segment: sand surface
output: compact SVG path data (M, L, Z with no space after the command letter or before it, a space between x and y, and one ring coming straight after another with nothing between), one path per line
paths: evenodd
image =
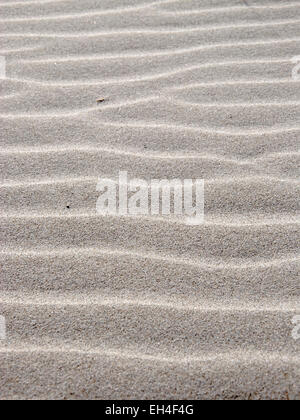
M6 58L6 78L0 80L1 167L0 316L6 317L7 339L0 341L0 399L300 399L300 341L292 339L293 317L300 314L299 259L300 189L299 179L300 81L292 79L292 58L300 54L300 1L258 0L0 0L0 55ZM120 170L127 171L131 178L205 178L205 223L198 226L187 226L183 220L170 217L102 217L96 214L97 178L115 178Z

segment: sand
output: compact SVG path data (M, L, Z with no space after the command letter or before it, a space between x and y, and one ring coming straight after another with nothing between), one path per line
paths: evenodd
M293 57L300 54L300 2L268 0L114 0L0 0L0 55L6 59L6 78L0 80L1 159L0 316L6 317L6 340L0 340L0 399L300 399L300 340L293 340L293 317L300 314L299 259L300 187L299 182L300 80L292 80ZM205 222L198 226L187 226L181 218L144 216L100 216L96 212L98 178L116 178L120 170L128 171L130 178L205 179Z

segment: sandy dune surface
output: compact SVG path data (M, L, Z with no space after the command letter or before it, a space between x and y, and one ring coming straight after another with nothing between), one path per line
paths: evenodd
M0 315L6 319L6 339L0 340L0 399L300 399L300 340L293 339L293 318L300 313L300 262L299 249L300 201L300 78L293 78L293 57L300 56L300 1L264 0L16 0L0 0L0 54L6 61L6 77L0 79L1 168ZM96 211L98 178L116 178L120 170L140 179L205 179L205 219L202 225L188 226L181 218L153 216L100 216Z

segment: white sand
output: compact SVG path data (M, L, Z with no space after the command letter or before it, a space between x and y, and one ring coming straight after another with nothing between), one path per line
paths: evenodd
M0 56L6 56L8 78L0 80L1 162L0 315L7 317L7 341L0 341L0 399L265 399L300 399L300 342L292 339L292 317L300 313L299 258L300 191L299 179L300 81L292 80L292 57L300 55L300 2L284 0L113 0L0 0ZM127 170L131 178L205 178L205 223L200 226L187 226L180 220L157 217L101 217L96 214L96 184L99 177L117 178L119 170ZM98 98L105 98L105 102L97 105Z

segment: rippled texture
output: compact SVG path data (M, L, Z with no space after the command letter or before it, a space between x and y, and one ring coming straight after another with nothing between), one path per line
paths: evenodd
M174 399L300 399L300 342L292 339L292 318L300 312L299 257L300 192L299 178L300 82L292 79L293 57L300 54L300 2L267 0L156 0L45 0L9 1L0 1L0 56L6 56L7 78L0 80L1 162L0 315L6 317L7 341L0 341L0 399L7 399ZM101 217L96 214L97 178L117 178L119 170L128 171L130 178L205 178L205 224L188 227L183 220L165 217Z

